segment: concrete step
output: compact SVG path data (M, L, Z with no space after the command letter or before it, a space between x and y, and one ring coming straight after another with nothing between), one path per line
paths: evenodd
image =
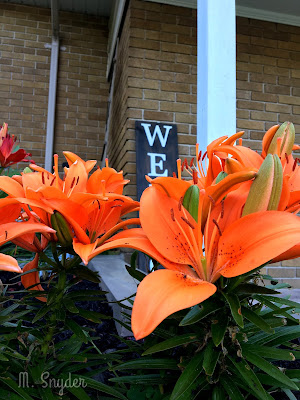
M95 257L89 264L89 268L99 273L101 280L101 289L108 292L107 298L112 308L114 318L123 322L130 326L130 320L124 314L130 315L130 312L127 308L123 307L117 303L135 294L137 289L138 282L130 276L125 267L124 255L100 255ZM124 337L129 336L133 336L132 332L124 327L120 323L116 323L116 327L119 335ZM131 303L127 299L121 303L125 306L131 306ZM133 296L132 300L134 300Z

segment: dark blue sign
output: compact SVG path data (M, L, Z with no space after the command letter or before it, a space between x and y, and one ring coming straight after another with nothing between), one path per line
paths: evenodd
M149 121L135 121L136 147L137 180L137 188L138 200L139 200L144 189L149 185L144 176L147 175L153 178L165 176L172 176L173 172L177 171L178 147L177 130L177 126L174 124L153 122Z

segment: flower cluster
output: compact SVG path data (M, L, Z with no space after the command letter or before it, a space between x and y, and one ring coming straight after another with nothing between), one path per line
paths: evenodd
M144 191L140 203L140 214L141 228L134 228L117 234L108 242L94 250L93 256L103 251L117 247L127 247L140 250L158 261L164 268L155 271L145 277L139 286L132 313L132 328L136 338L140 339L148 335L167 317L175 312L202 302L217 291L219 277L236 277L255 269L266 263L298 257L300 253L299 237L300 229L300 220L295 214L300 210L300 192L299 167L291 152L299 147L294 145L295 133L293 124L287 122L279 126L274 126L264 135L262 155L242 145L242 131L230 137L221 137L210 144L204 157L197 152L196 165L178 162L178 176L149 179L151 186ZM191 174L192 180L188 181L181 179L181 173L184 168ZM237 139L239 144L235 145Z
M27 250L36 253L34 259L23 268L23 272L33 271L22 276L22 285L38 290L42 290L39 281L39 275L36 270L39 262L39 255L47 246L49 242L56 243L62 248L72 250L87 264L89 256L99 244L121 227L138 222L137 218L121 222L122 216L139 209L139 203L126 196L122 195L123 187L128 181L123 178L123 174L107 166L102 169L98 168L89 176L97 161L92 160L85 162L78 156L69 152L64 153L69 166L64 168L64 177L60 178L58 170L58 156L54 155L54 172L52 173L34 164L30 164L30 170L12 177L0 176L0 189L6 193L7 197L0 200L0 245L10 241ZM5 269L17 272L22 272L15 259L4 255L3 264ZM37 233L41 233L41 239L38 238ZM45 301L47 298L39 298Z
M20 176L0 177L0 187L8 196L0 201L0 245L10 241L36 254L33 260L24 267L23 272L33 271L21 277L25 287L41 290L37 268L40 254L50 242L58 243L61 248L70 249L86 264L95 256L107 250L123 247L142 251L157 261L164 268L156 270L145 277L138 288L132 314L132 329L137 340L148 335L166 318L175 312L203 302L217 291L220 279L236 277L249 272L266 263L300 256L300 221L296 214L300 209L300 190L299 167L291 152L300 148L294 145L295 131L292 123L286 122L280 126L276 125L267 131L263 139L261 155L242 145L242 131L230 137L221 137L210 144L204 156L197 151L196 163L178 162L177 176L171 177L147 178L151 185L144 192L139 203L122 194L123 187L128 181L123 178L123 174L109 167L99 168L89 175L97 162L91 160L86 162L71 152L64 153L69 166L64 169L63 179L58 174L58 155L54 156L54 173L33 164ZM17 272L21 272L16 260L3 254L0 258L0 268ZM122 220L128 213L140 209L140 217ZM182 179L183 169L191 175L190 181ZM128 229L128 225L137 225L141 227Z

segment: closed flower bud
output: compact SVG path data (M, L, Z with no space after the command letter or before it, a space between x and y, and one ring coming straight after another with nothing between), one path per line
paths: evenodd
M226 170L227 174L231 174L233 173L242 171L244 168L244 166L238 161L233 158L227 158L225 161L225 172Z
M216 184L218 183L228 176L228 173L227 173L223 171L221 171L216 178L215 183Z
M279 158L277 154L268 154L261 166L256 177L251 186L242 215L244 216L258 211L277 210L281 195L282 190L283 178L282 166Z
M271 141L267 150L267 154L273 154L277 153L280 157L284 157L285 155L289 156L292 152L294 144L295 138L295 129L293 123L286 121L278 128L273 137ZM277 152L277 148L278 144L277 143L278 139L281 139L281 143L279 151L279 155Z
M193 185L189 187L185 193L182 204L185 209L189 212L196 222L198 222L198 208L199 202L200 190L198 186L197 185Z
M65 219L59 212L55 211L54 212L51 216L51 223L52 227L56 230L56 235L59 242L63 247L67 247L67 246L71 245L73 238L69 225Z

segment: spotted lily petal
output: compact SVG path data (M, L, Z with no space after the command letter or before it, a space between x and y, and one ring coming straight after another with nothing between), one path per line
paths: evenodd
M287 212L271 211L264 211L251 214L244 217L231 224L223 233L219 241L217 264L220 272L224 277L234 277L248 272L262 265L283 253L299 243L300 231L300 219L296 216Z
M216 286L212 284L190 276L183 273L169 270L158 270L147 275L139 285L132 312L132 329L136 340L141 339L150 334L165 318L178 311L195 305L205 300L216 292Z

